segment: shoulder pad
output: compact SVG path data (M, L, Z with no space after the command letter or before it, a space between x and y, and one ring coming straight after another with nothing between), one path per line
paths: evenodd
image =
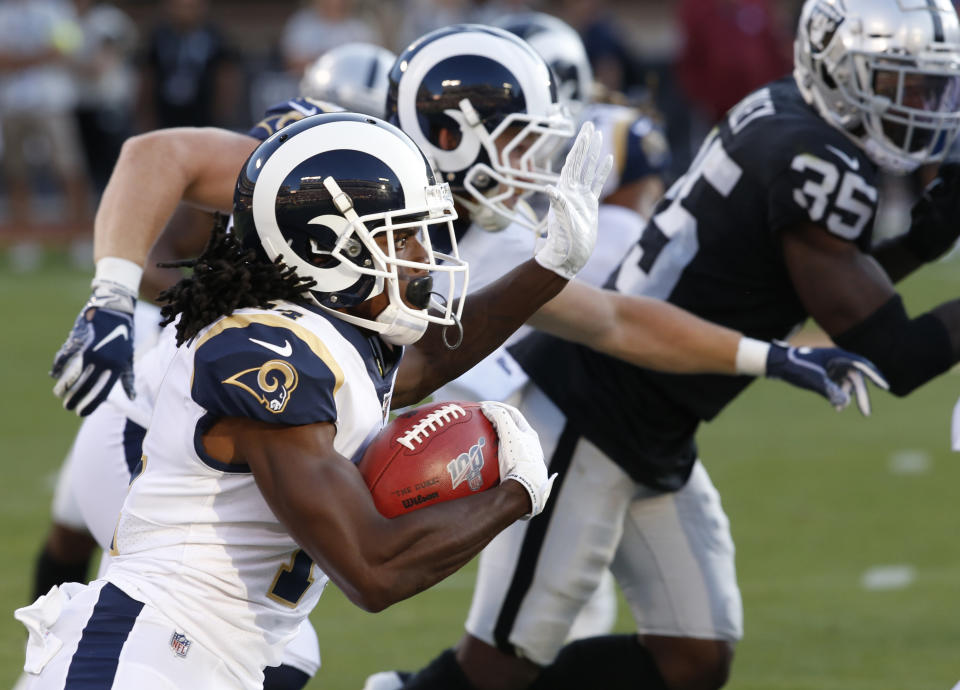
M309 116L344 111L342 107L326 101L304 97L297 97L269 107L261 120L247 132L248 135L263 141L287 125Z
M237 313L218 321L198 338L195 348L191 398L215 416L241 416L271 423L295 425L337 420L337 410L334 397L343 382L343 371L320 336L288 315L297 312Z

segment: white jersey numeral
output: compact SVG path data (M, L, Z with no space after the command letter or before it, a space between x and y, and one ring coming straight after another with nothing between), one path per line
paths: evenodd
M697 219L683 204L699 181L704 180L714 190L726 199L742 177L742 168L726 153L716 128L705 141L688 172L675 183L664 197L671 202L653 217L643 233L640 240L625 258L618 272L615 283L617 290L630 294L643 294L665 300L674 288L684 266L694 257L698 249Z
M852 222L847 222L841 214L835 211L826 216L825 225L832 233L849 240L857 239L874 211L871 206L855 196L858 193L873 203L877 202L878 194L877 189L869 185L862 176L851 170L846 170L841 178L836 165L830 162L809 154L801 154L792 159L791 168L801 173L811 171L819 176L819 180L807 178L801 188L793 190L793 199L800 206L808 211L811 220L816 223L823 222L832 195L840 182L840 189L834 202L837 209L846 212L852 218Z

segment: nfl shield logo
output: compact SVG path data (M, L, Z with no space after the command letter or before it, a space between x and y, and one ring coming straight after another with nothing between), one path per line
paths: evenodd
M185 658L189 650L191 643L184 634L174 632L170 640L170 646L174 653L181 658Z

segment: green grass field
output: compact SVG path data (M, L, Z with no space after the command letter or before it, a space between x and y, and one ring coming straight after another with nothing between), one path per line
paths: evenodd
M818 399L777 382L759 382L699 436L701 452L732 520L746 615L746 631L728 688L735 690L949 690L960 678L960 615L956 614L960 590L960 501L960 456L949 453L949 413L960 391L956 374L948 374L902 401L885 394L874 395L874 416L866 421L851 409L839 415ZM24 634L11 612L27 600L32 563L47 526L53 477L79 422L53 398L46 369L87 293L88 275L53 257L36 273L16 274L0 262L0 312L5 320L0 343L0 378L10 395L0 417L0 460L3 464L0 557L0 658L0 688L10 687L20 671ZM417 667L459 637L472 585L472 568L467 568L431 590L375 616L354 608L331 586L312 617L321 641L323 667L309 688L359 690L366 675L374 670ZM911 314L958 294L957 264L943 262L902 286ZM909 565L916 577L901 589L867 590L860 583L870 567ZM923 454L918 472L893 473L890 462L905 450ZM618 630L631 630L630 618L622 607Z

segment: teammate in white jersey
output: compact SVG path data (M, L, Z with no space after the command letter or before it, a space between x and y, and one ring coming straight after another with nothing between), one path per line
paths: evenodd
M163 370L153 364L164 356L150 349L161 332L159 307L142 300L137 302L134 314L136 399L129 403L119 387L112 389L106 403L84 420L58 476L52 507L53 521L34 569L33 600L48 591L52 585L86 580L90 562L97 547L107 550L126 490L141 453L141 445ZM279 128L311 114L349 110L382 117L385 100L387 76L396 56L385 49L372 44L352 43L330 50L306 70L300 85L300 96L272 109L247 133L262 141ZM174 261L196 256L202 251L213 220L209 213L181 205L152 248L140 292L151 299L181 278L180 272L155 266L158 261ZM304 686L321 665L315 630L307 624L285 652L283 665L266 669L264 690L296 690ZM101 559L100 573L110 557L105 554ZM344 102L346 108L334 105L334 101ZM173 342L169 333L165 341Z
M329 574L356 604L376 611L439 580L467 561L494 534L519 516L539 513L549 493L549 483L533 436L501 405L489 413L502 438L501 486L486 493L390 520L380 517L352 463L382 425L393 394L402 403L416 400L496 346L533 309L558 292L589 254L602 171L598 171L598 144L587 130L575 145L568 172L558 191L570 206L588 211L580 220L559 209L544 251L506 280L477 295L478 308L464 312L461 299L432 300L431 271L466 277L450 223L454 216L451 198L414 145L388 124L351 114L310 117L271 137L254 152L238 179L235 206L236 236L216 232L193 274L167 294L166 317L176 317L179 346L168 363L145 444L141 472L132 484L114 538L114 557L103 579L73 594L71 586L54 592L17 614L32 630L25 668L36 674L33 687L62 687L78 676L112 679L113 687L261 687L263 667L272 665L313 606ZM452 255L434 252L425 228L448 225ZM468 336L457 351L443 345L456 337L440 332L461 322ZM431 322L437 327L414 347ZM413 346L401 365L404 344ZM524 291L504 301L505 291ZM431 301L440 314L426 311Z

